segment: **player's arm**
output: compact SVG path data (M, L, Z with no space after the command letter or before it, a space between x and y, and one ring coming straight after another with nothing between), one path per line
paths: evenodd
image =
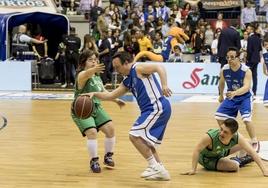
M162 87L163 95L167 97L171 96L172 91L168 88L167 83L167 76L165 68L161 65L157 64L139 64L136 66L136 70L139 76L140 75L150 75L156 72L157 72L160 78L161 83Z
M102 73L105 69L105 65L103 64L96 64L95 66L86 70L82 71L79 73L77 78L78 80L78 87L79 89L83 88L89 78L93 77L94 74L98 73Z
M246 140L241 134L239 134L238 143L241 147L243 149L251 156L252 156L252 157L262 171L262 172L264 176L268 176L268 172L259 156L253 148Z
M223 75L223 71L221 68L220 74L219 87L218 85L219 92L219 96L218 101L221 103L224 99L224 94L223 96L225 85L225 80Z
M243 81L243 86L240 88L234 91L230 92L227 93L227 97L230 99L231 99L236 96L242 95L250 90L252 77L252 74L250 69L249 68L246 72L245 77Z
M121 83L118 88L117 88L111 92L106 91L102 92L94 92L84 94L87 95L91 97L92 99L93 97L94 96L95 96L100 99L103 100L108 100L113 101L119 97L125 94L126 92L127 94L128 89L122 84L124 83Z
M120 108L124 107L126 105L125 101L119 98L114 98L116 99L112 99L111 101L116 103ZM104 88L104 87L103 85L103 92L110 92L108 91Z
M268 76L267 66L266 65L264 61L263 64L263 71L264 75Z
M180 173L183 175L192 175L196 174L196 171L199 158L200 152L211 144L211 139L209 135L207 133L200 141L196 146L193 152L192 159L192 169L184 173Z

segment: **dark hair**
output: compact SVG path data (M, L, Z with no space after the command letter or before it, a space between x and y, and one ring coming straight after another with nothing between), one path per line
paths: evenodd
M225 120L224 120L223 124L228 128L229 128L232 134L235 134L233 133L237 132L239 126L237 121L235 119L229 118Z
M98 59L98 53L95 52L91 50L85 50L80 54L79 59L78 65L77 72L78 73L83 70L84 70L86 63L86 62L88 58L93 56L94 54Z
M235 51L236 53L236 57L239 57L240 56L240 52L239 52L238 48L234 47L229 47L227 51L227 53L230 51Z
M118 58L120 59L122 65L125 64L127 63L125 62L131 63L133 60L133 58L131 54L127 52L123 51L121 52L117 52L113 57L113 59Z

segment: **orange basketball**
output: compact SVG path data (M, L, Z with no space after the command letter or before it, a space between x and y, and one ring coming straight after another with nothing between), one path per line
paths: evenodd
M93 111L93 108L94 104L92 100L89 96L84 95L82 96L78 96L73 103L73 112L77 117L82 119L86 119L90 117Z

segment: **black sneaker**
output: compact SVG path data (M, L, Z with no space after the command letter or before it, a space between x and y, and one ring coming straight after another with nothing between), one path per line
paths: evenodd
M246 155L246 156L240 158L238 157L232 157L229 159L237 161L239 163L239 167L244 167L245 165L254 161L252 157L250 155Z
M98 161L99 159L97 156L96 158L92 158L90 162L90 167L93 173L100 173L101 171L100 165Z
M104 165L108 168L112 168L110 169L114 168L115 164L112 158L113 154L112 152L108 152L104 157Z

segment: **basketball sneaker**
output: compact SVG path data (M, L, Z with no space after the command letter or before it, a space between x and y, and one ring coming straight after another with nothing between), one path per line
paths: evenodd
M145 177L145 180L160 181L169 181L171 179L169 173L164 167L164 166L161 165L161 169L159 173L154 174L150 176Z
M240 158L236 157L233 157L229 159L234 160L238 162L239 163L239 167L244 167L245 165L254 161L252 157L250 155L246 155L246 156Z
M251 146L252 144L253 149L258 153L260 149L260 145L259 141L252 141Z
M115 164L112 158L113 154L112 152L107 152L104 157L104 165L108 168L112 168L110 169L114 168Z
M141 175L142 178L147 178L145 177L151 176L153 175L161 172L162 165L158 164L156 165L148 166L145 170Z
M99 159L97 156L96 158L92 158L90 162L90 167L93 173L100 173L101 171L100 164L99 163Z

